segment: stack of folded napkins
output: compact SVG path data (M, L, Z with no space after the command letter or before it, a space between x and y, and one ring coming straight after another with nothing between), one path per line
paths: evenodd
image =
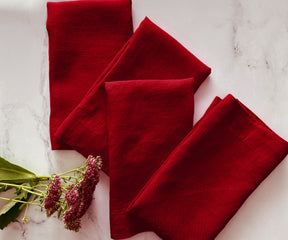
M285 157L288 152L288 143L271 130L254 114L238 100L230 94L223 99L216 97L202 118L193 127L194 93L211 72L209 68L173 38L146 17L133 34L130 0L96 0L92 1L57 2L48 3L47 31L49 35L50 89L51 108L50 123L52 149L75 149L86 157L90 154L101 155L104 162L103 169L110 177L110 210L111 238L122 239L144 231L153 231L165 240L203 240L214 239L240 207L250 194Z

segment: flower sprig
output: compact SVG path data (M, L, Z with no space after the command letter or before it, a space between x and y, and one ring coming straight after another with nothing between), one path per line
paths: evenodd
M0 157L0 193L11 189L15 189L14 198L2 197L0 195L0 199L10 201L0 209L0 228L2 229L7 226L10 222L15 221L24 208L26 207L23 219L23 222L27 222L26 214L29 205L36 205L45 210L48 217L57 212L58 218L62 219L66 228L70 230L79 231L81 224L81 219L91 204L93 196L96 186L99 181L99 172L102 167L102 160L100 156L94 157L90 155L87 159L84 165L80 167L61 174L53 174L50 176L37 176L33 173L19 166L13 164Z

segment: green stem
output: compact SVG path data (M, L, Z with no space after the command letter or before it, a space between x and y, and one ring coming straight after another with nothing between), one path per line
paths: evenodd
M34 191L26 190L28 189L23 189L23 190L32 194L35 195L42 197L44 195L42 192L41 194Z
M78 177L72 176L61 176L61 178L72 179L78 179Z
M28 202L15 199L8 198L2 197L0 197L0 199L14 202L28 204L36 205L41 207L43 205L35 203L31 202Z
M47 181L51 179L51 176L37 176L35 180L42 181Z
M23 185L21 185L14 184L8 183L6 183L0 182L0 185L5 186L10 186L16 188L21 188L19 187ZM23 186L23 187L24 187L25 186ZM28 186L28 188L29 188L29 187Z
M38 189L34 187L33 190L39 192L43 194L43 191ZM34 194L34 193L33 192L33 194Z
M34 191L26 190L24 190L34 195L42 197L43 195L44 197L44 193L42 192L43 193L38 193Z
M83 166L78 168L59 174L57 174L59 177L70 173L77 172L82 172L82 170L86 167Z
M22 220L25 224L28 220L26 217L28 208L29 205L27 204L25 209L24 216L22 219Z
M37 187L43 187L48 188L50 186L46 184L38 184L34 186L34 188ZM41 191L40 189L39 191ZM37 188L37 190L38 190L38 189Z
M15 184L7 183L0 182L0 185L5 186L10 186L16 188L20 188L33 189L32 187L27 187L29 186Z
M29 187L27 186L14 184L6 183L0 183L0 185L6 186L10 186L14 188L19 189L19 188L25 191L38 196L43 196L43 193L41 194L35 192L28 189L33 189L33 187Z

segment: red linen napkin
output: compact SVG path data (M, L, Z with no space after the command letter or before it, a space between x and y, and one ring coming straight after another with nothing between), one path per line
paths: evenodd
M225 99L216 98L205 115L170 154L167 159L163 162L168 153L189 128L188 124L185 119L188 109L182 106L188 101L181 94L186 92L182 89L174 88L178 97L169 97L172 93L167 92L167 105L172 104L167 108L161 107L161 103L166 96L161 95L161 99L156 98L158 89L151 90L152 83L137 87L136 82L107 83L106 88L108 96L109 110L108 115L110 170L110 183L111 187L110 200L110 213L112 238L126 238L138 232L150 230L158 234L162 239L169 240L185 239L190 240L211 240L215 238L252 192L268 175L288 153L288 143L267 127L258 117L232 96L228 95ZM154 110L152 114L146 114L150 108ZM118 105L117 99L121 94L121 100ZM180 122L184 124L178 129ZM188 84L186 79L182 84Z
M50 124L50 132L52 149L65 149L69 147L54 138L54 133L57 128L68 115L77 105L100 74L132 34L132 29L131 6L130 0L96 0L94 1L77 1L55 2L47 2L47 9L48 13L47 20L47 28L49 36L49 53L50 101L51 105Z
M168 157L170 152L174 149L193 127L194 98L193 83L193 79L173 80L146 80L107 82L106 87L108 98L108 129L110 169L109 168L110 180L110 221L112 238L126 238L140 232L147 230L145 223L141 223L136 226L131 228L125 210L151 176L160 166L163 161Z
M210 68L205 65L173 38L154 24L146 17L131 38L118 53L106 69L97 80L95 77L95 82L87 94L80 103L58 128L56 134L57 138L71 147L86 156L90 154L101 155L104 161L103 169L106 173L108 170L107 128L106 123L106 97L104 83L108 81L150 79L173 79L194 77L194 92L202 82L210 73Z

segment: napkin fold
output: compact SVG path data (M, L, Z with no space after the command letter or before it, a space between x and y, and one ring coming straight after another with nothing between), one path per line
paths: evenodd
M125 81L116 83L106 83L109 109L108 114L110 173L110 217L112 238L118 239L126 238L143 231L153 231L165 240L177 240L181 239L194 240L210 240L214 239L240 207L247 198L288 153L288 143L270 129L254 114L230 94L222 100L217 96L203 117L189 133L189 123L185 121L187 110L183 105L188 101L183 97L174 97L172 93L167 92L166 100L173 106L162 110L161 103L166 96L161 95L161 100L152 97L147 103L147 96L156 96L158 90L151 90L152 82L142 86L140 95L138 86ZM159 109L147 114L142 109L146 104ZM184 93L183 88L179 89L171 85L181 82L173 81L169 87L177 92L178 96ZM179 135L177 122L183 124ZM152 138L148 138L142 133L142 129L149 137L152 131ZM190 80L182 80L183 87ZM163 126L162 131L157 131L159 125ZM184 137L175 149L174 146L179 142L181 137ZM116 101L121 93L121 102ZM135 95L139 96L135 103ZM167 118L160 117L163 113ZM152 119L159 119L158 123ZM122 131L128 127L129 131Z
M204 64L172 37L167 33L153 23L147 18L145 18L133 35L123 47L116 55L109 65L96 80L83 99L61 124L54 135L58 139L85 156L90 154L101 155L104 162L103 169L107 174L109 165L108 158L107 135L106 112L106 104L105 82L124 80L166 79L194 78L193 88L195 92L212 70Z
M129 205L152 175L160 166L164 160L168 157L170 152L174 149L193 127L194 99L194 82L192 78L177 80L136 80L112 82L106 82L106 88L108 100L108 129L110 169L109 168L110 180L110 221L112 238L125 238L142 231L147 231L145 224L141 224L130 228L129 219L126 215L125 210Z
M72 110L76 107L100 74L110 62L115 55L130 37L133 33L131 11L131 4L130 0L96 0L92 1L47 2L47 29L49 37L49 67L50 89L50 104L51 108L50 121L50 132L52 149L69 149L69 146L57 140L54 136L55 131Z

